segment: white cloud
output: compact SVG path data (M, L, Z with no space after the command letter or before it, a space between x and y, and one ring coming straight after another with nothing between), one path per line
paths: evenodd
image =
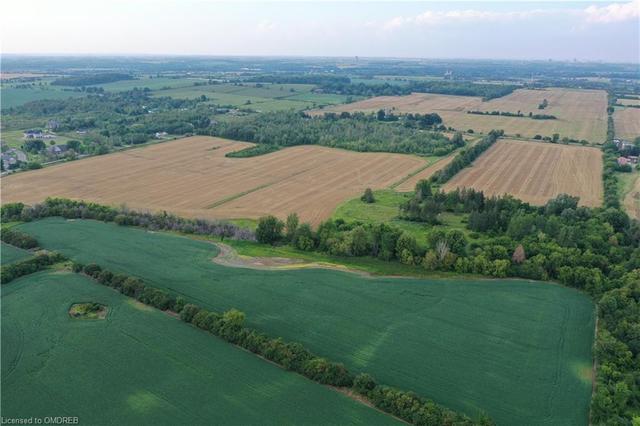
M615 3L604 6L590 6L584 10L586 17L586 21L590 23L612 23L625 21L640 18L640 0L634 0L627 3Z
M502 22L529 18L546 15L552 13L552 10L537 9L525 11L499 12L468 9L463 10L437 11L428 10L416 16L406 17L399 16L387 21L382 24L382 28L386 30L392 30L409 25L435 25L459 22Z
M269 32L274 31L277 27L275 23L271 21L267 20L262 20L257 26L258 31L263 32Z

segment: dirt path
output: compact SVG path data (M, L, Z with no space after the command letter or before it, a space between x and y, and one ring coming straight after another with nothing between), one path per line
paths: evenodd
M328 269L354 273L367 277L372 277L373 275L364 271L347 267L342 265L324 262L313 262L301 259L278 257L255 257L239 255L234 248L226 244L217 242L212 244L216 244L220 251L216 257L212 258L213 262L222 266L253 269L268 270L303 269L303 268Z

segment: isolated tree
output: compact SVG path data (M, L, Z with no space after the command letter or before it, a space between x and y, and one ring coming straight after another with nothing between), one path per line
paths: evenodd
M258 224L256 231L256 238L260 243L269 244L274 244L278 241L282 239L282 231L284 227L284 223L280 220L274 216L270 215L265 217L260 218Z
M464 140L461 132L456 132L451 140L452 144L458 147L461 147L465 145L465 141Z
M293 242L298 228L299 223L299 219L297 213L292 213L287 216L285 227L285 237L288 242Z
M370 189L372 188L366 188L365 192L364 193L361 198L362 201L366 203L375 203L375 198L372 190Z
M525 252L523 247L521 244L516 247L512 256L512 261L515 263L519 264L523 263L526 259Z

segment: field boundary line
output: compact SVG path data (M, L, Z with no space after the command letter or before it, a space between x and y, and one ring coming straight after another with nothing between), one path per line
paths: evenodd
M267 183L258 186L242 192L231 195L215 202L209 205L205 206L205 209L213 209L229 202L240 198L244 196L261 190L282 182L301 174L308 172L311 168L300 171L277 180Z
M425 164L416 170L410 173L399 180L391 184L387 189L394 189L414 176L418 174L426 169L431 166L436 164L441 161L447 158L449 156L445 156L433 162L428 162L430 161L425 162Z

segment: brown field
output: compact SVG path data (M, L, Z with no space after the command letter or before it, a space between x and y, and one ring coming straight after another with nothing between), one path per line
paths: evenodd
M603 194L602 175L602 152L595 148L511 140L500 140L476 160L472 165L459 173L444 186L445 192L457 188L468 187L483 191L488 195L510 194L532 204L540 205L560 194L565 193L580 197L580 205L589 206L601 206Z
M555 133L574 139L585 139L594 143L603 143L606 137L607 117L606 113L607 101L606 92L595 90L576 90L554 88L542 90L519 89L506 96L484 102L478 97L440 95L416 93L405 96L382 96L311 112L311 114L320 114L327 111L339 112L346 111L358 111L373 112L383 108L398 113L423 113L436 112L442 117L445 125L461 130L472 129L477 132L485 133L493 129L503 129L508 136L520 135L526 138L531 138L538 134L545 136L551 136ZM528 118L478 115L465 113L470 110L521 112L526 115L530 112L555 115L558 120L533 120ZM546 98L549 104L544 110L538 110L538 105Z
M617 103L624 105L640 105L640 99L619 99L618 98Z
M640 108L622 108L616 107L613 116L615 133L616 137L632 140L636 137L640 136Z
M457 153L452 154L439 160L433 164L415 174L395 187L394 189L399 192L409 192L413 191L417 183L421 180L427 179L437 172L445 167L456 157Z
M476 109L478 105L482 103L481 98L477 97L458 96L416 93L405 96L381 96L367 99L347 104L343 104L334 106L320 110L309 111L309 115L317 115L327 112L341 112L345 111L350 112L360 111L369 112L375 112L381 109L385 109L397 113L426 113L444 111L456 111L460 112L469 109Z
M640 220L640 177L636 177L632 187L629 192L625 195L623 203L626 211L630 216L636 219Z
M53 166L38 170L11 175L2 179L2 202L36 203L50 196L79 199L112 205L124 203L131 208L158 211L164 210L188 217L215 218L257 218L266 214L273 214L283 218L291 212L297 212L302 220L316 224L329 217L337 205L362 193L365 188L380 189L385 188L424 166L424 159L409 155L378 153L359 153L317 146L299 146L252 158L225 158L226 153L241 149L252 144L209 137L191 137L174 141Z

